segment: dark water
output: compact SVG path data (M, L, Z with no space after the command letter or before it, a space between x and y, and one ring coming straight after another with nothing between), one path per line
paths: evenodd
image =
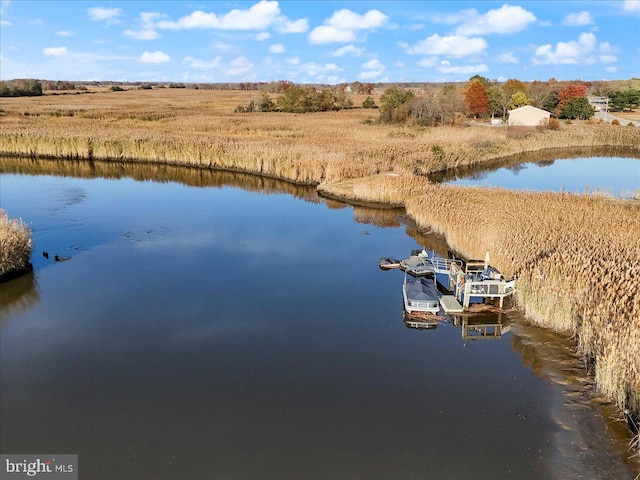
M535 154L522 154L504 164L495 165L489 168L463 169L438 176L437 180L465 186L493 186L519 190L564 191L573 193L596 192L607 195L629 198L640 198L640 159L617 156L591 156L555 159L541 159Z
M27 219L33 228L35 274L0 285L1 449L3 453L78 453L81 479L216 479L293 478L344 479L409 478L464 479L633 478L638 467L626 460L629 436L610 406L598 402L568 339L526 325L516 311L500 319L512 330L496 340L463 340L460 328L448 321L428 332L407 328L402 317L401 272L381 272L376 264L381 256L403 256L417 246L442 247L442 239L421 234L403 224L402 212L367 210L319 200L312 190L236 175L167 168L143 175L122 165L108 174L98 166L74 177L53 176L55 168L69 175L75 164L52 166L47 175L4 173L0 177L0 206L12 216ZM71 259L62 263L42 258L42 250ZM472 322L496 322L496 315L471 317ZM127 175L148 178L138 182Z

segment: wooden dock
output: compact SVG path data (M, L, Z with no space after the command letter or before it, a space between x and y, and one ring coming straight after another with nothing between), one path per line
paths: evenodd
M463 313L463 307L456 299L453 295L442 295L440 299L440 304L446 313Z

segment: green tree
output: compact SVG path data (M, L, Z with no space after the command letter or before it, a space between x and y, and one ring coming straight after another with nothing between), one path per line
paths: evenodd
M595 114L595 109L591 105L586 97L578 97L570 100L562 107L561 118L574 119L586 119L591 117Z
M309 110L309 103L310 103L307 92L304 88L297 86L293 86L286 89L281 97L277 98L277 104L281 111L291 113L303 113Z
M616 110L624 111L625 110L632 110L636 108L640 105L640 90L630 89L618 90L611 93L609 97L609 106Z
M394 87L387 88L380 98L380 119L384 122L392 122L406 120L409 112L408 103L416 95L410 90L405 90L394 86Z
M496 115L504 118L508 109L510 98L507 91L495 85L490 87L488 91L489 105L489 113L492 115Z
M479 81L485 88L485 89L489 89L491 85L491 83L489 79L478 74L475 75L471 77L470 77L466 84L470 84L475 81Z

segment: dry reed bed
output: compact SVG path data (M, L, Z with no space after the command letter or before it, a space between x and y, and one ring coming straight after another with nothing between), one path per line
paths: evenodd
M528 318L545 327L577 336L579 352L595 361L595 379L599 390L622 407L640 413L640 241L640 202L595 196L513 191L495 188L468 188L430 184L423 178L381 175L372 178L353 180L347 185L323 185L320 189L329 195L350 196L358 200L403 203L407 211L420 225L432 228L446 235L448 243L461 254L468 257L483 258L486 250L490 251L492 263L503 271L518 274L518 300Z
M15 271L28 268L32 247L31 232L27 224L20 219L10 219L6 211L0 208L0 278Z
M604 125L563 125L561 130L507 133L506 129L449 127L425 128L372 124L377 118L377 111L360 109L336 112L300 115L275 113L232 114L233 107L256 96L257 92L211 91L179 91L164 90L121 92L22 99L1 99L0 108L6 113L0 117L0 153L33 157L74 158L157 162L241 170L308 184L362 177L389 171L415 174L483 163L516 153L560 147L589 147L602 145L640 150L640 134L636 128Z

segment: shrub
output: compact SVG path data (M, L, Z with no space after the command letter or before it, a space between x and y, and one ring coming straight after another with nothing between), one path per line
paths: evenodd
M616 119L615 119L610 123L613 125L620 125L620 122Z
M363 101L362 106L363 108L368 109L374 108L376 107L374 99L370 96L369 96Z
M549 120L548 128L551 130L558 130L560 127L560 123L558 119L554 117L551 117Z
M114 85L110 87L110 90L115 92L124 91L124 89L117 85Z

